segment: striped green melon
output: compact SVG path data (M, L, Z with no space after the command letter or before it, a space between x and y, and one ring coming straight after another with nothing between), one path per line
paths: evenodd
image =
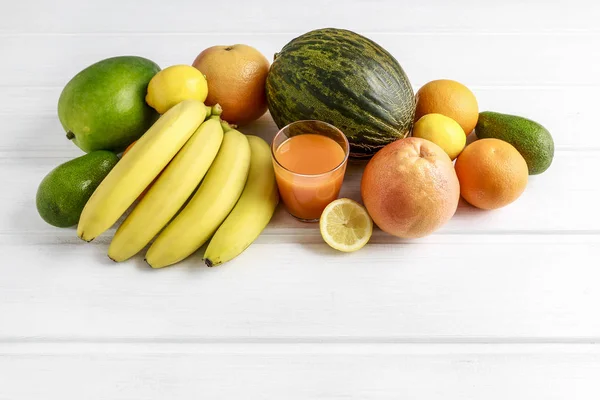
M367 38L347 30L328 28L311 31L292 40L276 55L269 71L266 83L267 100L270 112L275 122L280 128L294 121L310 119L320 120L333 124L345 133L351 145L351 158L368 158L388 143L407 136L412 128L415 111L415 99L411 85L405 73L395 58L379 45Z

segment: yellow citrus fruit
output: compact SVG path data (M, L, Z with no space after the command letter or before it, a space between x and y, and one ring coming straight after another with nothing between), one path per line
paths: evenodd
M424 85L416 94L416 104L415 122L426 114L437 113L447 116L459 123L466 135L470 134L477 124L479 113L478 103L473 93L464 85L456 81L442 79L444 80L434 80Z
M466 136L461 126L454 120L441 114L433 113L422 116L415 124L413 130L413 136L428 140L438 145L447 153L451 160L454 160L464 148L466 143Z
M496 209L508 205L517 199L524 191L528 181L528 167L523 157L511 144L497 139L490 138L478 140L466 147L456 160L455 169L459 180L461 195L467 202L476 207L484 209Z
M146 98L146 102L158 112L163 114L175 105L184 100L191 99L195 99L204 102L208 94L208 87L206 78L199 70L189 65L175 65L158 72L151 80L148 86Z
M372 234L373 226L372 221L366 209L358 203L350 199L343 198L334 201L327 206L323 212L320 219L320 232L325 242L334 249L345 252L352 252L361 249L369 240Z

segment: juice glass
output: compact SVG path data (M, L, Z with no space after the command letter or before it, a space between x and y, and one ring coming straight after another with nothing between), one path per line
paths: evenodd
M321 121L311 120L294 122L284 127L276 135L271 145L274 169L281 199L288 212L297 219L307 222L313 222L318 221L322 212L328 204L337 198L343 181L349 154L349 144L345 135L338 129L332 125Z

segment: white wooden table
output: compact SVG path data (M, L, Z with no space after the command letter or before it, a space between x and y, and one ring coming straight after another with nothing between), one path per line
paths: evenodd
M211 2L201 1L60 0L3 2L0 18L0 326L0 400L65 399L487 399L600 399L600 186L600 136L597 123L600 82L600 4L592 1L415 1L306 0L290 3L280 0ZM463 82L476 93L481 109L520 114L542 122L553 133L557 151L552 167L543 175L532 177L524 195L512 205L494 212L482 212L462 204L453 220L429 238L405 243L376 231L371 245L352 255L337 254L322 243L316 226L297 223L280 210L264 234L241 257L222 267L208 269L195 257L175 267L153 271L139 258L117 266L105 256L112 231L90 245L78 240L73 229L60 230L46 225L37 215L34 198L39 181L53 167L82 153L65 139L55 111L61 87L80 69L108 56L134 54L148 57L163 66L191 62L200 50L215 44L248 43L269 57L294 37L311 29L332 26L352 29L379 42L400 61L416 89L431 79L450 78ZM354 166L347 177L342 195L357 198L360 170ZM271 138L276 129L268 115L245 131Z

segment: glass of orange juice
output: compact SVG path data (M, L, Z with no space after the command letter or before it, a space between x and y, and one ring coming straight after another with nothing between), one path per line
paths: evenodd
M339 129L332 125L321 121L311 120L292 122L280 130L272 141L272 152L274 168L281 199L290 214L301 221L310 222L318 221L322 212L328 204L337 198L343 181L349 154L349 144L347 138Z

